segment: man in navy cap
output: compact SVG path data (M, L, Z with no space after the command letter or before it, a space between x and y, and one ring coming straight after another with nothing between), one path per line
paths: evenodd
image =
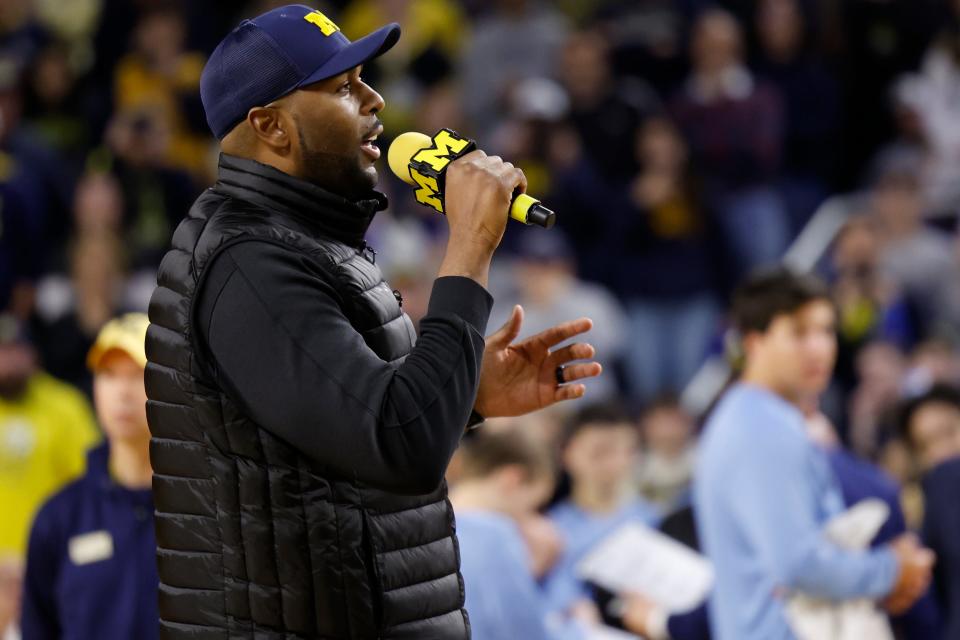
M597 363L566 364L593 357L590 345L554 346L590 329L590 320L571 321L516 344L523 313L518 308L504 327L483 341L492 299L485 289L490 260L503 234L512 192L527 185L523 173L500 159L476 151L449 165L445 198L451 235L418 337L362 238L374 214L387 204L375 190L382 98L360 78L362 65L395 45L400 29L392 24L352 43L321 13L299 5L282 7L241 24L216 48L203 72L201 94L209 124L223 147L218 182L200 197L173 236L173 247L163 259L150 309L146 371L159 563L161 638L249 638L285 640L296 638L469 638L453 515L442 477L466 426L488 416L521 414L584 393L579 379L599 374Z

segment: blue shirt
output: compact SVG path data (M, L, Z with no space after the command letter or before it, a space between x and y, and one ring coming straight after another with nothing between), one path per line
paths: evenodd
M36 516L30 535L23 596L21 628L24 640L64 639L97 640L156 639L159 633L158 584L152 498L149 490L131 490L118 486L110 477L108 468L109 450L106 444L90 450L86 474L50 498Z
M694 480L694 504L702 548L715 566L716 583L709 602L712 634L718 640L776 640L793 638L785 616L783 601L786 591L797 591L831 600L882 597L892 589L898 569L892 552L886 549L858 552L845 551L827 541L821 532L826 521L844 508L841 495L824 454L808 439L802 415L796 408L771 392L745 384L737 384L725 396L706 425Z
M502 640L510 638L529 640L547 640L551 637L546 625L546 610L543 598L531 572L529 555L519 531L513 521L507 517L493 512L479 511L465 511L456 513L456 525L460 548L461 570L465 584L466 608L469 616L473 640Z
M644 500L635 499L610 514L599 515L587 512L568 500L559 503L548 512L548 517L557 526L564 543L564 549L554 568L546 578L545 587L550 608L555 611L565 610L581 598L592 599L589 589L579 578L576 571L577 565L596 545L622 525L633 522L637 522L654 527L659 520L659 512Z

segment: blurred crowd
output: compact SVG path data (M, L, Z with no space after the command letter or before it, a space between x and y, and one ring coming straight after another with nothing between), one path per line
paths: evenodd
M678 399L706 358L724 352L730 291L751 270L776 263L830 195L845 194L845 222L815 269L828 282L839 314L839 360L821 408L831 443L880 468L896 483L908 527L919 528L924 518L924 478L960 450L960 4L959 0L334 0L314 3L354 39L387 22L400 22L404 35L393 51L364 70L364 78L385 97L383 147L402 131L453 128L524 169L532 192L558 213L553 230L509 228L491 274L495 329L519 302L525 309L524 337L563 320L587 314L595 323L589 338L606 370L581 402L519 420L485 425L493 433L531 433L537 444L528 457L522 442L485 443L450 470L454 500L507 512L519 524L536 580L582 556L588 543L626 519L658 524L692 545L693 527L685 519L700 422ZM33 515L43 500L82 470L85 449L99 437L89 402L94 383L85 358L103 324L124 312L145 311L171 232L200 192L216 180L217 146L207 127L199 95L200 75L208 52L240 20L286 3L273 0L180 2L173 0L5 0L0 3L0 505L0 635L15 615L19 568ZM367 240L414 322L422 316L446 239L444 220L414 202L407 187L380 169L391 207L376 218ZM546 598L568 601L573 582L546 582ZM505 458L534 471L520 478L496 473ZM547 503L555 505L548 519L538 514Z

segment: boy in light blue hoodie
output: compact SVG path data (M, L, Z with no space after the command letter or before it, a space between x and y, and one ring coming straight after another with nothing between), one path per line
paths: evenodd
M888 546L869 551L846 551L828 541L822 533L826 521L844 509L841 494L824 454L806 436L803 417L798 407L819 395L831 377L836 352L835 313L826 289L817 279L780 269L754 276L736 293L732 310L745 362L742 378L723 397L706 425L694 480L694 505L702 548L716 568L716 584L709 603L712 632L716 640L766 640L794 638L785 610L786 596L797 592L833 601L866 598L881 600L892 613L903 611L928 589L933 556L910 535L901 536Z

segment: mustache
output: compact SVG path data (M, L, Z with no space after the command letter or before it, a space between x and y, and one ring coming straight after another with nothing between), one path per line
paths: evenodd
M375 133L379 129L383 126L382 121L378 118L376 118L373 125L369 130L364 133L363 138L365 138Z

